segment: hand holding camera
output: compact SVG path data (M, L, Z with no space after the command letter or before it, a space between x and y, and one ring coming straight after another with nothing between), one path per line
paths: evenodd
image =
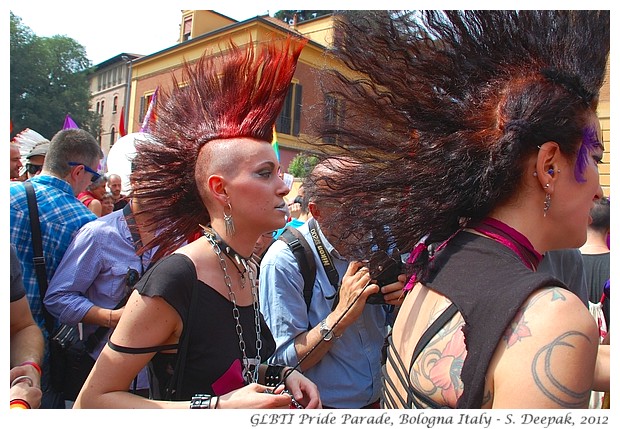
M404 264L400 255L396 253L389 256L384 252L377 252L372 255L370 260L368 261L368 265L373 282L381 288L379 292L371 295L366 299L366 304L376 305L389 304L393 305L398 304L402 297L400 291L402 291L406 277L403 273L404 269ZM386 295L392 296L392 299L386 300ZM383 287L390 285L389 289ZM395 291L399 293L394 295Z

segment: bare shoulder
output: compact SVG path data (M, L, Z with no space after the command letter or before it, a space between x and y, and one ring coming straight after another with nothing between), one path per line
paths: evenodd
M594 370L598 345L598 329L588 310L576 296L567 290L557 287L539 289L531 295L521 307L505 332L497 348L491 363L490 374L493 408L577 408L587 406ZM513 394L521 391L520 395Z
M163 298L158 296L150 297L133 291L124 309L122 317L112 335L113 341L117 344L129 347L149 347L164 344L174 343L179 336L182 329L182 320L174 308ZM140 331L140 335L135 334Z

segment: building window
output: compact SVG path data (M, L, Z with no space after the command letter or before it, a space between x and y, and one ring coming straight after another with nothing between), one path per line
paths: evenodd
M276 132L295 136L299 136L300 130L301 109L302 103L302 85L298 83L291 83L281 111L276 120Z
M101 102L101 110L100 114L103 115L104 113L104 106L105 102L103 99Z
M189 40L191 36L192 22L192 16L185 18L183 26L182 42L183 41Z
M144 96L140 98L139 121L141 123L143 122L154 94L154 92L152 93Z
M114 96L113 100L112 113L116 113L117 111L118 100L118 96Z
M99 114L100 112L100 104L98 101L96 104L96 113Z
M323 117L324 125L326 129L330 129L334 126L342 123L344 119L344 102L336 97L335 96L326 94L325 96ZM329 143L334 143L337 141L333 136L327 135L323 137L324 142Z
M115 141L115 137L116 133L115 127L113 127L111 128L110 137L110 142L109 146L110 148L114 145Z

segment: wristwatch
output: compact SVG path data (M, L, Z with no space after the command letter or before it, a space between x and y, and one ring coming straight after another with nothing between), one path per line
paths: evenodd
M320 323L320 333L324 341L331 341L334 337L333 331L331 329L327 323L327 319L323 319Z

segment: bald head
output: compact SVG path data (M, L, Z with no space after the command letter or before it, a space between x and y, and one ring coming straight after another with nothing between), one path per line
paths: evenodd
M112 173L108 177L107 185L114 198L115 202L119 199L121 195L122 185L122 180L120 175Z

